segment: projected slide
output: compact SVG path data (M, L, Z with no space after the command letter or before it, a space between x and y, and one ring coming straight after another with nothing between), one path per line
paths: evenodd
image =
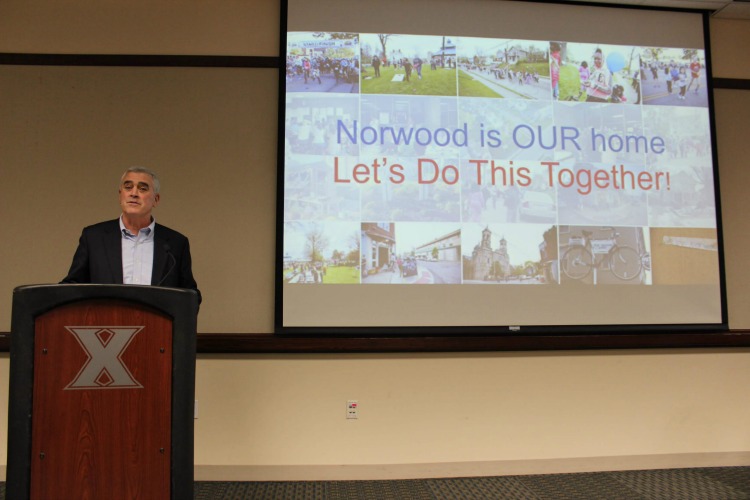
M533 39L463 36L448 32L422 34L345 31L291 31L287 34L283 134L283 259L278 270L283 288L286 326L357 326L373 324L360 318L382 297L387 305L374 326L573 324L643 324L644 316L617 304L613 316L590 314L590 306L580 307L577 297L594 305L633 287L664 300L668 319L655 315L645 323L673 322L696 296L711 295L710 308L687 322L712 323L718 319L719 268L714 175L705 52L702 48L581 42L570 39ZM519 314L477 316L477 311L499 301L507 305L521 298L538 302ZM330 307L351 300L354 319L335 319L308 307ZM559 299L564 312L556 320L548 318L550 303ZM426 300L436 309L452 311L445 316L422 310ZM673 296L688 295L684 305ZM394 306L412 310L393 313Z

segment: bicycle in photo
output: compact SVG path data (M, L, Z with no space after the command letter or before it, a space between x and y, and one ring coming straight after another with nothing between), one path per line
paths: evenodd
M583 280L593 272L593 284L597 284L598 271L602 270L611 272L617 279L624 281L630 281L638 278L643 270L649 268L648 257L641 254L638 250L626 245L622 246L617 243L619 233L612 227L601 228L611 233L607 238L593 238L593 231L582 230L580 236L570 236L568 248L561 259L562 272L569 278L575 280Z

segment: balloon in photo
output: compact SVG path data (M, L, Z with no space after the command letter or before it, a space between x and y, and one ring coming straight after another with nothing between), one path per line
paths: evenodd
M608 55L606 60L608 69L613 73L619 71L625 67L625 60L622 54L618 52L613 52Z

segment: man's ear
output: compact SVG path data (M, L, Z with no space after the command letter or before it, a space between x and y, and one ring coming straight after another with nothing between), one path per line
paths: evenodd
M160 194L156 194L154 198L154 206L155 208L158 204L160 200Z

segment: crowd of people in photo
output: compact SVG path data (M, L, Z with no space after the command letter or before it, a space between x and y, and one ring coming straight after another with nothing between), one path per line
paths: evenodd
M322 83L321 77L327 75L333 76L337 82L355 83L359 80L360 72L360 66L358 57L344 58L333 58L325 56L311 56L289 55L286 59L286 77L288 82L298 81ZM374 78L379 78L381 74L381 67L393 67L397 72L404 71L403 81L411 81L413 74L419 81L423 78L422 69L428 63L427 59L416 55L412 58L402 57L391 60L375 55L368 61L372 69ZM445 58L444 65L439 58L432 57L429 62L430 69L435 70L441 67L452 68L456 66L453 58Z
M336 82L353 83L359 81L359 61L357 57L343 58L333 58L321 55L315 56L288 55L286 59L286 77L288 82L295 81L304 80L304 83L313 82L322 83L321 75L329 75L334 77Z
M687 92L692 89L695 94L699 92L701 76L703 71L703 66L699 61L697 57L693 57L690 63L678 63L673 59L668 62L652 60L651 62L641 61L640 70L641 79L644 81L650 79L654 81L664 80L666 84L668 94L675 94L678 99L685 100Z
M416 79L421 80L423 76L422 72L423 66L427 64L427 60L422 58L418 54L412 58L404 57L396 58L391 61L376 54L371 57L370 64L373 71L373 77L377 78L381 77L381 72L380 68L393 66L396 71L403 70L404 74L403 81L411 81L412 75L416 72ZM445 58L444 65L439 57L432 57L429 61L431 71L443 67L452 69L455 63L452 58Z
M685 159L704 158L710 155L710 144L708 144L704 137L698 135L692 136L682 137L674 141L675 147L671 148L668 153L670 158L677 159Z
M505 213L504 222L514 223L519 221L519 209L523 200L523 193L516 185L501 189L493 188L485 186L472 185L469 189L468 193L464 198L464 214L468 221L475 222L479 222L483 220L486 210L496 210L502 207ZM546 192L546 190L535 190L535 192Z
M479 66L469 63L462 64L464 70L485 73L492 76L495 80L506 80L511 83L514 83L520 86L527 85L537 84L541 83L540 74L536 71L529 71L521 69L515 70L509 67L498 64L489 66Z
M399 256L395 255L391 255L390 260L379 268L375 267L368 267L366 259L362 258L361 263L361 272L362 278L364 278L371 274L383 272L393 273L397 273L399 277L403 278L418 275L418 266L416 258L413 255Z
M339 117L321 113L316 116L311 115L289 119L287 124L285 141L287 146L286 151L293 154L326 155L330 156L342 154L353 155L358 155L358 146L347 141L340 143L336 140L336 125Z
M287 269L286 276L286 281L290 282L303 283L319 284L323 283L324 278L326 274L327 268L326 264L322 262L317 262L313 263L307 262L302 263L298 262L291 262L286 265Z
M414 257L410 256L403 258L399 256L392 256L389 264L388 271L393 272L398 272L401 277L405 277L412 276L417 274L417 264Z

